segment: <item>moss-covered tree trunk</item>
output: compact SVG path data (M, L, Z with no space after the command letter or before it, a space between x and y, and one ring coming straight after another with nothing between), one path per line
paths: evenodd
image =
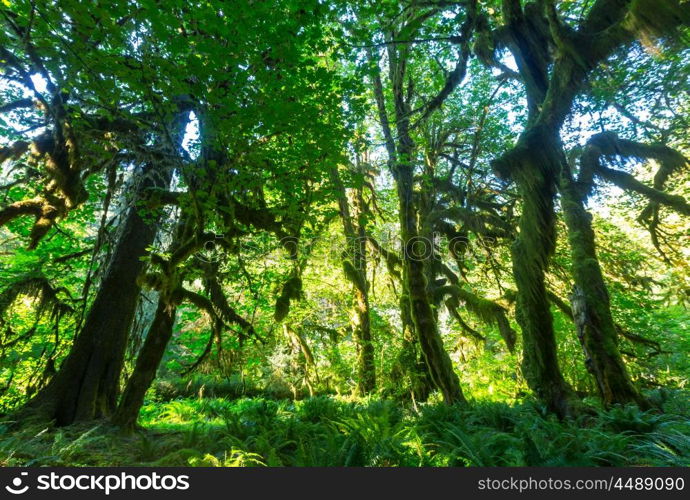
M513 273L517 287L516 318L522 330L523 348L522 372L529 386L548 409L561 417L572 416L580 404L573 390L563 377L558 362L556 339L545 284L545 278L550 259L554 251L556 238L554 204L559 164L559 129L574 97L570 74L573 65L565 64L566 68L555 67L552 34L544 4L513 2L503 2L502 7L506 22L505 28L507 44L515 59L520 77L525 87L528 109L527 125L517 144L494 163L495 170L501 177L514 179L522 201L522 211L518 225L519 233L511 249ZM565 83L566 89L551 95L551 87Z
M354 292L354 301L351 320L353 335L357 351L357 394L364 395L372 392L376 388L375 355L372 340L370 320L369 291L369 283L367 277L366 241L367 236L366 232L363 193L361 185L354 189L352 199L352 211L349 203L347 193L335 166L330 173L337 191L340 215L347 247L343 260L343 267L346 278L352 283Z
M177 306L167 300L161 294L153 321L148 331L144 342L138 354L134 370L127 383L119 404L113 418L113 423L125 429L132 429L135 425L146 393L155 379L156 373L172 335Z
M371 334L369 307L368 297L365 291L356 288L355 293L355 303L353 323L355 341L358 347L357 359L358 369L358 379L357 390L358 394L363 395L367 394L375 390L376 386L376 381L374 357L374 351Z
M399 202L400 235L402 244L403 284L402 297L409 305L410 316L431 381L441 392L446 403L466 402L450 358L444 347L438 328L425 273L425 246L429 243L419 239L418 225L418 213L415 201L415 144L411 136L410 119L412 112L409 101L411 97L405 88L406 72L409 54L407 48L389 44L387 48L389 71L397 137L393 136L387 111L382 81L378 70L374 75L374 92L388 155L388 163L394 178ZM439 104L446 97L439 97Z
M371 320L369 298L369 283L367 277L366 232L366 215L362 189L359 185L354 194L353 201L354 215L356 219L356 238L353 243L354 258L353 262L355 269L360 276L355 287L355 325L356 340L359 347L358 362L360 377L358 386L360 394L367 394L375 390L376 386L375 354L371 328Z
M159 291L157 309L143 344L138 353L133 372L128 380L116 411L112 419L113 423L126 430L131 430L135 425L146 393L155 379L156 373L172 335L177 307L185 298L208 313L214 324L214 333L218 333L219 321L211 301L204 296L185 290L183 286L184 278L184 269L180 265L199 248L199 241L195 234L194 219L181 214L178 220L169 250L170 258L165 260L159 256L150 260L159 266L160 272L142 276L139 280ZM155 274L154 284L147 278ZM219 341L221 335L214 335Z
M564 217L568 230L568 239L571 251L572 269L575 286L571 299L574 320L585 355L587 368L595 378L600 395L606 405L632 402L644 407L649 406L638 390L634 387L617 346L618 333L611 313L609 297L596 252L595 237L591 221L591 216L586 210L582 199L566 165L562 174L560 183L561 201Z
M403 292L409 299L411 316L421 349L430 377L434 384L441 392L446 403L466 402L458 378L454 371L451 360L445 349L439 332L425 275L425 260L428 242L419 239L417 232L417 219L413 201L413 168L407 164L397 165L395 175L398 194L403 257L404 275Z
M400 305L402 329L402 348L393 375L393 379L406 378L409 382L409 386L401 387L402 392L409 391L408 394L411 395L414 401L426 401L435 387L429 377L429 372L426 365L423 354L420 353L418 337L414 329L414 324L412 320L410 303L408 295L403 295L400 299Z
M516 318L522 330L523 349L522 372L529 386L550 410L563 417L572 415L576 398L573 390L563 378L558 362L556 341L551 313L545 285L545 275L555 242L555 216L553 210L553 202L555 187L553 176L540 162L528 162L526 170L518 169L513 174L522 198L522 212L519 223L520 232L511 249L513 272L518 290L516 301Z
M119 393L120 376L123 366L128 337L140 292L137 278L144 265L142 258L146 256L157 231L157 216L145 216L141 202L150 188L164 188L170 183L171 171L156 172L152 165L147 165L142 174L142 179L132 201L133 205L127 213L112 256L83 326L76 338L69 353L53 379L27 404L27 409L38 413L45 418L56 421L58 425L67 425L77 421L110 416L115 410Z

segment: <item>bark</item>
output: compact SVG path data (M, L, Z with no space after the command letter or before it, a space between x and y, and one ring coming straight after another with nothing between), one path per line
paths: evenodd
M206 348L200 357L187 371L188 374L201 363L210 352L214 338L218 343L220 353L221 332L226 323L234 323L240 325L244 331L240 336L240 343L246 334L256 335L252 325L238 314L229 305L217 277L217 264L211 263L206 268L206 285L210 298L186 289L182 286L184 281L184 269L179 267L200 247L199 240L195 234L194 218L188 219L184 217L177 221L176 233L170 246L171 256L169 260L158 258L154 260L161 268L160 279L151 280L148 285L159 291L159 299L156 313L143 345L138 354L134 370L128 382L112 422L127 431L134 428L146 393L155 379L156 373L172 335L176 311L180 302L187 301L208 314L212 321L213 331ZM314 364L310 350L308 359ZM148 281L145 276L139 281Z
M561 201L565 222L568 228L568 238L571 251L572 268L575 288L571 297L573 317L579 338L584 350L587 368L595 378L601 398L606 405L635 402L644 409L648 404L632 383L617 346L618 331L611 314L609 297L596 253L595 237L591 222L591 216L585 209L583 201L571 176L567 165L564 165L560 183Z
M370 322L369 285L367 278L366 239L366 232L363 221L364 213L364 205L361 188L355 194L355 214L359 221L357 225L357 237L353 245L354 255L353 264L360 277L355 285L355 291L354 330L357 343L360 347L358 355L358 370L360 374L359 387L359 394L366 394L374 391L376 386L375 355Z
M113 423L125 429L131 429L135 426L145 395L155 378L158 367L162 359L169 341L172 335L177 306L169 303L161 296L159 300L154 319L150 327L145 340L138 354L134 370L128 381L116 412L113 417Z
M368 293L369 285L366 274L367 267L366 250L366 229L363 222L364 214L364 205L361 187L354 189L352 211L348 202L346 190L335 167L332 171L332 178L337 190L340 215L347 244L347 250L343 263L345 277L352 283L354 292L354 304L352 314L353 337L357 348L357 394L364 395L372 392L376 386L375 363L375 356L371 333L369 297Z
M392 166L399 202L399 211L400 229L403 252L403 293L409 302L412 321L431 381L441 392L446 404L462 403L466 402L451 360L444 346L439 331L433 304L433 299L426 275L429 263L428 240L420 239L417 225L418 211L414 198L414 169L413 165L414 145L409 132L409 108L404 101L402 90L394 84L394 96L396 107L397 129L399 138L397 147L398 161Z
M464 321L457 310L461 301L465 304L466 309L487 324L493 324L498 328L499 332L510 352L514 351L517 335L515 331L511 328L507 315L507 310L498 304L475 294L459 286L459 280L454 284L441 286L435 290L435 294L439 303L447 296L451 296L445 302L448 309L451 314L459 323L464 330L476 339L484 341L484 337L469 327Z
M369 307L369 303L367 293L360 289L355 289L355 304L353 322L355 341L358 347L357 358L357 366L358 376L357 393L361 395L369 394L375 390L376 386L374 351L371 335Z
M31 250L35 249L40 241L53 226L56 219L65 214L66 207L63 200L52 195L50 200L46 199L36 198L15 202L0 210L0 226L4 225L16 218L28 215L34 216L35 220L32 227L27 248Z
M148 254L147 249L153 242L156 232L156 219L144 218L139 203L150 187L165 187L170 181L171 171L156 173L151 165L147 165L134 198L134 206L129 209L107 270L82 328L75 340L68 356L51 382L27 404L27 408L35 411L48 419L55 419L58 425L67 425L77 421L106 417L112 414L116 408L120 376L123 365L129 330L133 319L140 292L137 278L144 266L142 258Z
M575 393L563 377L558 363L556 342L545 282L545 275L555 242L555 217L553 209L554 183L550 173L539 168L541 161L528 162L528 174L515 176L523 202L522 213L519 224L520 232L511 249L514 276L518 290L516 301L516 318L522 329L523 345L522 372L529 386L551 411L562 417L572 416L575 411L576 401Z
M284 333L289 342L290 348L293 354L297 354L297 360L296 365L297 371L302 377L303 384L307 386L310 398L314 396L314 389L311 376L311 372L313 369L315 382L319 382L319 378L314 357L309 345L301 334L285 322L283 328ZM293 399L298 399L299 392L297 386L292 384Z
M0 210L0 227L18 217L26 215L31 215L38 219L41 215L45 201L39 198L34 198L34 199L18 201L7 206Z
M433 383L430 379L430 374L422 354L421 359L417 358L419 340L412 317L411 305L405 284L408 280L406 267L401 259L402 274L401 279L403 286L403 292L400 298L400 307L403 336L403 346L394 375L399 371L408 377L411 385L410 390L416 400L425 401L433 388ZM374 74L373 81L374 93L380 122L384 136L389 166L394 167L397 161L397 154L395 140L393 136L386 108L382 80L378 71ZM384 251L371 237L369 239L377 250L384 255L389 271L393 269L397 259L395 255ZM368 57L372 58L371 52Z
M410 165L399 165L396 170L396 181L399 199L399 207L403 256L404 276L403 293L409 298L411 317L430 377L434 384L441 392L446 403L466 402L449 356L445 349L439 332L425 275L424 256L417 255L415 246L417 242L416 213L413 203L413 173Z
M615 184L619 187L626 190L636 192L645 196L653 202L665 205L684 215L690 215L690 204L681 195L674 195L648 186L639 181L629 173L609 168L602 166L598 166L596 173L605 179Z
M120 382L130 330L141 291L138 279L145 265L144 259L156 236L161 210L146 205L152 192L167 189L171 182L174 166L169 158L178 157L191 103L186 96L172 98L178 109L168 124L172 135L168 132L159 146L162 154L159 161L145 163L134 187L130 203L101 283L81 329L77 334L69 353L55 376L26 406L26 411L36 413L61 425L68 425L75 422L109 417L115 412L120 389ZM65 195L75 206L81 198L80 190L66 182ZM52 158L62 172L69 167L62 163L75 163L74 159ZM66 174L65 181L72 179L67 174L77 174L74 166Z
M619 138L615 133L605 132L593 135L590 139L580 159L580 172L578 178L578 183L583 196L587 196L593 187L595 175L615 184L620 188L638 193L648 198L650 203L643 211L640 217L643 221L648 219L659 205L665 205L684 215L690 215L690 205L684 197L672 194L664 191L667 180L674 174L687 167L690 163L681 153L663 144L645 144ZM632 175L624 171L608 168L602 164L601 159L608 156L619 156L625 158L652 159L656 160L660 166L653 179L653 186L649 186L639 181Z
M528 385L549 410L562 417L573 416L578 405L575 393L563 377L558 362L556 342L545 281L545 275L555 247L556 235L554 205L558 163L554 159L561 116L555 116L554 107L562 111L561 100L567 101L568 107L572 98L569 93L555 98L550 94L551 89L561 84L561 76L570 83L570 74L564 74L573 69L566 64L565 69L554 68L550 78L549 69L552 59L553 42L548 21L540 4L530 3L522 7L518 0L508 0L502 4L505 18L505 42L515 58L521 79L525 86L529 112L527 127L515 147L493 162L494 171L501 177L515 180L522 202L522 212L518 223L519 232L511 248L513 273L517 288L516 301L516 319L522 330L523 348L522 371ZM548 126L543 125L543 121L550 121ZM554 76L557 69L560 73Z
M426 401L435 387L432 381L423 355L420 351L418 336L416 334L411 312L411 306L408 295L403 293L400 299L400 306L402 329L402 348L392 372L393 379L405 379L409 384L401 388L400 394L409 393L414 401Z

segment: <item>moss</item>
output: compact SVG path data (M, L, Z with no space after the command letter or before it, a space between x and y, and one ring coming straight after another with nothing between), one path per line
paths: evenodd
M568 169L564 168L561 177L560 187L564 217L568 230L568 239L570 246L575 287L571 297L573 318L577 329L577 333L585 353L587 370L595 377L603 402L608 405L616 403L635 403L646 409L648 404L633 385L617 346L618 332L611 313L608 294L596 252L595 238L590 214L585 210L583 200Z
M343 261L343 270L348 280L359 290L365 290L368 288L365 277L362 272L358 271L353 265L351 261L347 259Z
M302 292L302 281L300 277L295 276L286 281L282 288L281 295L277 298L275 308L274 317L276 321L282 321L289 314L290 304L291 300L297 300L301 298Z
M688 14L687 4L683 5L677 0L634 0L630 8L628 17L625 22L627 28L641 35L650 35L658 37L666 36L670 31L683 24L690 24L690 14Z
M447 285L436 289L437 298L440 302L446 295L450 295L455 299L449 303L450 308L457 308L461 300L469 311L487 324L497 326L501 335L505 342L510 352L513 352L517 338L517 334L512 328L507 317L507 312L502 306L455 285Z

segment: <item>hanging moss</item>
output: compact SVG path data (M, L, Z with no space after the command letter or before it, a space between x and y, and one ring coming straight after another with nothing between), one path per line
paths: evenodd
M52 318L59 317L64 314L73 312L73 308L58 298L59 289L54 288L47 278L39 274L40 275L28 275L21 277L12 283L0 292L0 321L10 306L22 295L32 298L36 301L35 306L36 314L38 318L47 313Z
M297 300L301 298L302 292L302 281L300 277L295 276L286 281L282 288L281 294L276 301L274 317L276 321L282 321L289 314L290 304L291 300Z
M463 302L468 311L475 315L480 320L487 324L496 326L499 330L501 336L504 340L510 352L513 352L516 343L517 335L510 325L507 315L507 311L501 306L492 301L476 295L469 291L455 285L446 285L436 290L437 298L441 301L446 295L450 295L456 300L450 304L457 306L461 302Z

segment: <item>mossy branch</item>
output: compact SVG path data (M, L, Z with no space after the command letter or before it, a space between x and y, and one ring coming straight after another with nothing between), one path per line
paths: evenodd
M498 304L492 301L479 296L456 285L444 285L435 290L435 295L439 302L445 297L449 295L459 302L464 302L467 309L482 321L488 324L497 326L497 327L509 350L512 352L515 346L517 335L510 325L507 315L507 310Z
M688 160L679 152L665 145L659 144L646 144L619 138L615 133L605 132L593 136L589 141L581 159L581 169L580 182L588 182L593 173L623 189L641 194L653 202L668 206L685 215L690 215L690 204L681 196L673 195L662 190L669 177L689 165ZM601 162L601 158L606 156L618 156L624 158L651 159L657 160L660 164L660 168L655 175L652 188L641 182L629 173L604 166ZM651 212L649 206L643 213L643 218Z
M290 307L291 300L299 300L302 295L302 279L298 276L293 276L284 283L280 296L276 300L274 317L276 321L280 322L288 315Z

